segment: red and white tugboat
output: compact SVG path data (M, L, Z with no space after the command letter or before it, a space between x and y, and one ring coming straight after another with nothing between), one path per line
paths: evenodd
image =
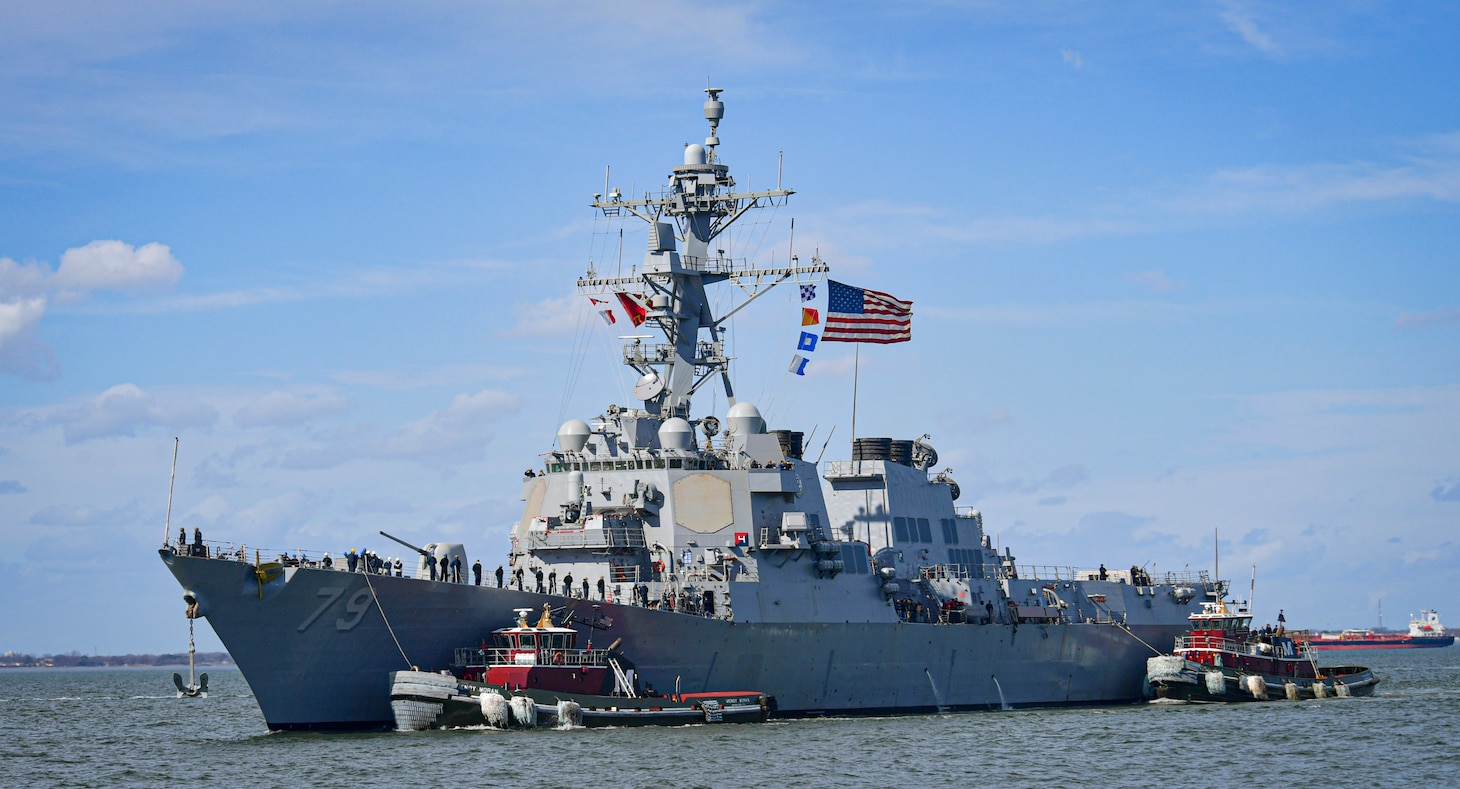
M550 607L546 605L536 626L527 624L529 609L517 609L517 625L492 631L490 644L457 649L452 668L435 673L416 670L391 672L391 705L398 730L484 726L496 728L523 727L670 725L765 721L773 705L773 697L758 691L733 691L661 694L639 687L632 663L617 651L618 640L605 649L576 647L577 630L553 624Z
M1303 634L1287 632L1284 626L1251 630L1252 618L1245 603L1219 601L1203 603L1203 611L1189 615L1190 632L1177 638L1173 654L1148 659L1147 678L1152 698L1201 702L1288 700L1371 695L1379 680L1367 667L1346 666L1318 667Z

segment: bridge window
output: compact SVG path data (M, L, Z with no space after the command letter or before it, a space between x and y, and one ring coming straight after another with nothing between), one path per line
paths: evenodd
M903 517L894 517L894 540L897 542L909 542L909 537L907 519Z
M842 546L842 557L844 565L844 572L851 574L870 574L870 567L867 552L867 547L865 543L856 542Z

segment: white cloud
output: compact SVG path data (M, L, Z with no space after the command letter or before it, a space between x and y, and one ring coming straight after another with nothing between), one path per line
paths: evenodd
M494 435L492 426L519 408L519 398L514 394L489 389L473 394L458 394L446 409L433 412L384 435L374 425L351 425L334 431L314 445L290 447L279 455L277 466L293 470L322 470L361 460L410 460L431 468L481 460Z
M895 224L898 234L913 233L922 237L957 242L1006 243L1042 245L1073 239L1135 235L1149 232L1153 228L1149 223L1122 218L1086 217L1024 217L1018 216L984 217L961 216L932 206L893 204L883 201L866 201L850 205L836 212L832 217L842 231L844 238L865 239L868 244L883 242L890 235L887 228ZM842 270L842 261L829 258Z
M150 427L184 428L210 426L218 414L211 406L197 401L158 398L133 384L121 384L110 388L85 403L60 410L51 416L49 421L61 425L67 444L75 444L94 439L124 436L135 436L138 430Z
M429 465L480 459L493 435L489 425L505 415L516 411L519 401L516 395L495 390L484 390L472 395L457 395L445 411L438 411L405 426L384 441L380 448L381 455L416 459Z
M588 297L576 294L550 298L525 306L512 308L518 317L516 323L503 334L510 337L529 337L540 338L565 336L584 331L585 325L591 320L593 324L587 330L592 331L600 327L607 328L594 312L590 311ZM614 309L619 313L618 320L621 325L632 329L632 324L627 322L615 300Z
M59 371L51 347L36 338L36 330L46 311L47 299L37 296L0 303L0 371L27 378L43 380L55 377ZM0 264L11 262L7 260Z
M691 58L701 54L701 41L683 30L713 30L722 69L738 63L764 68L812 57L805 43L761 19L768 10L758 5L711 9L679 0L639 2L631 13L594 4L430 1L399 8L391 4L361 3L343 23L328 4L319 7L267 1L242 5L206 2L185 8L146 0L120 8L104 2L42 3L8 12L0 34L0 69L25 89L0 121L0 139L28 149L73 149L138 165L192 154L188 148L167 143L274 133L323 133L345 144L383 134L435 135L436 112L421 112L423 104L459 106L464 96L513 99L516 94L566 90L567 76L589 72L617 53L654 51L659 58ZM600 89L639 93L654 88L626 80ZM183 69L166 68L184 56L201 57L204 66ZM554 41L551 52L534 42Z
M314 394L300 394L282 391L272 391L239 409L234 417L235 423L244 428L283 425L298 425L316 417L341 414L347 412L350 404L345 397L332 393Z
M889 238L917 237L959 243L1045 245L1081 239L1148 235L1171 228L1176 223L1210 223L1213 217L1307 213L1353 206L1393 204L1409 201L1460 202L1460 133L1426 135L1403 141L1388 158L1375 161L1321 162L1293 165L1264 164L1223 168L1174 188L1148 192L1133 190L1116 198L1102 198L1071 215L1019 216L981 216L930 205L870 200L843 206L825 217L820 224L834 229L844 243L866 250L885 246ZM1149 274L1137 274L1138 281L1161 284ZM844 262L829 258L842 271Z
M1024 326L1051 325L1075 325L1093 323L1118 323L1153 322L1177 320L1196 313L1215 310L1222 307L1202 307L1158 301L1111 301L1082 304L1062 303L1053 304L1001 305L989 307L950 307L927 305L919 308L920 315L949 321L988 324Z
M1277 448L1286 452L1327 454L1369 451L1376 447L1394 446L1405 440L1437 448L1460 440L1460 386L1397 389L1290 391L1231 398L1247 407L1250 419L1234 424L1218 438L1239 447Z
M1425 329L1443 326L1460 324L1460 309L1450 306L1445 306L1421 313L1403 313L1394 322L1393 329L1418 328Z
M1069 49L1061 49L1062 61L1072 66L1077 70L1083 68L1084 62L1082 54L1078 51Z
M479 383L485 379L494 380L518 378L529 372L525 369L472 363L446 365L424 370L341 370L331 373L330 378L343 384L390 390L407 391L433 387L456 387L464 384Z
M415 506L397 497L386 495L380 495L357 502L347 510L353 515L370 514L387 514L394 515L411 513L417 511Z
M169 247L159 243L150 243L137 248L118 240L96 240L83 247L69 249L62 255L59 268L52 280L54 286L61 289L87 291L107 289L122 290L134 290L155 285L175 283L183 275L183 267L173 256Z
M1451 156L1395 164L1352 163L1348 164L1325 163L1297 166L1259 166L1221 171L1187 197L1174 200L1174 207L1207 213L1287 212L1310 211L1334 205L1425 199L1447 202L1460 201L1460 159Z
M213 494L182 514L182 520L189 525L205 525L219 522L233 512L233 508L225 498Z
M33 525L55 527L74 527L81 528L104 527L135 518L138 507L136 502L132 501L126 505L109 510L83 505L50 505L36 512L29 518L28 523Z
M22 264L8 258L0 258L0 297L13 298L24 295L32 295L45 293L47 289L47 281L51 274L48 267L38 263Z
M1219 15L1222 22L1234 33L1251 46L1268 55L1277 55L1281 53L1280 48L1271 38L1259 28L1251 10L1234 0L1230 0L1224 4L1225 8Z
M971 427L972 433L980 433L1001 426L1013 423L1014 419L1008 408L1004 407L999 407L980 415L975 419Z
M292 491L282 495L261 500L231 515L220 516L236 530L235 539L249 537L254 539L275 537L283 532L301 529L318 509L321 503L318 497L299 491Z
M104 290L132 291L151 286L174 283L182 276L183 266L173 257L168 246L153 242L136 249L121 241L100 240L63 252L59 270L53 273L44 263L32 262L21 264L10 258L0 258L0 372L36 379L50 379L60 374L50 346L36 338L38 327L48 308L50 293L67 300L81 298L91 291Z

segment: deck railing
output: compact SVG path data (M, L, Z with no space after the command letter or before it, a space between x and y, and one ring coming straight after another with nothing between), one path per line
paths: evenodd
M1266 658L1286 657L1290 659L1297 658L1311 661L1314 657L1311 649L1306 641L1292 638L1292 643L1296 651L1296 656L1285 656L1277 654L1277 646L1264 641L1254 640L1242 641L1207 635L1183 635L1175 638L1175 650L1179 652L1187 650L1217 651L1234 654Z
M173 542L163 547L179 555L240 562L249 564L276 563L286 567L299 567L349 572L348 554L301 548L279 549L255 547L229 541L203 540L201 546L191 542L180 547ZM430 579L430 574L417 575L418 559L416 555L400 556L402 567L399 577ZM388 563L380 566L377 575L397 575L394 566L395 556L380 559ZM357 554L356 572L367 572L367 563L362 554ZM462 583L472 583L471 575L468 567L462 567ZM327 553L331 558L331 567L325 567L323 560ZM487 577L483 583L491 582Z
M555 666L607 666L608 653L607 649L564 649L542 648L537 651L537 660L535 664L519 664L522 665ZM508 648L490 647L485 649L479 648L456 648L453 664L461 666L506 665L520 665L513 662L514 655L522 653L522 648Z
M528 549L576 549L625 548L630 549L646 547L642 527L610 527L608 528L592 529L534 531L527 532Z

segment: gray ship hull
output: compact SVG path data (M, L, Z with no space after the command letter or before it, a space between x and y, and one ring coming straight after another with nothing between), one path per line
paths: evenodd
M641 680L659 689L690 692L733 687L757 688L775 696L779 716L893 714L1056 705L1140 702L1149 644L1166 644L1185 629L1184 615L1166 615L1166 621L1122 627L1096 623L955 625L894 622L737 622L529 592L319 569L289 568L283 577L260 584L251 565L236 561L187 557L163 551L163 559L225 645L249 683L270 729L362 729L391 727L389 672L414 666L430 671L448 666L456 648L477 644L487 632L513 619L513 609L567 606L579 623L607 616L612 625L596 634L600 640L623 639L622 651L636 664Z

